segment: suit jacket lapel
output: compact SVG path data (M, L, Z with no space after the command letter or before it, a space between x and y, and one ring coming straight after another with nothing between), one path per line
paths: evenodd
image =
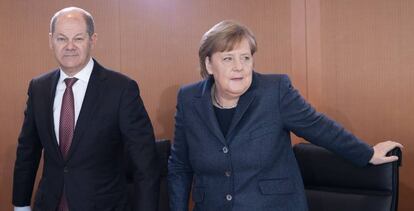
M257 83L255 78L256 78L254 71L251 85L247 91L239 98L238 104L228 131L227 139L230 141L232 140L232 136L235 131L236 127L243 117L253 101L254 101L256 94L255 94Z
M202 119L206 126L224 145L226 143L224 135L223 135L221 130L219 127L215 113L213 109L213 105L211 99L211 87L214 82L215 81L211 78L207 80L206 80L204 85L201 91L200 96L197 96L194 100L194 105L195 109Z
M63 157L60 151L58 143L54 126L54 119L53 110L54 102L56 91L57 84L59 80L60 76L60 70L58 69L53 73L49 86L49 90L50 90L47 101L49 102L48 104L47 113L49 121L47 123L46 128L49 128L49 131L50 139L52 143L50 143L53 150L56 156L60 158L59 160L63 160Z
M98 100L101 92L102 80L104 80L105 76L102 70L104 68L95 61L94 60L94 67L90 77L85 95L80 112L75 128L72 143L69 149L67 160L71 160L70 159L73 153L79 143L81 138L85 131L88 127L90 121L97 104L98 104Z

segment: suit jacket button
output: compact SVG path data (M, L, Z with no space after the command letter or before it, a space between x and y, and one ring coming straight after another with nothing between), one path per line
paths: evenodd
M68 167L65 166L63 171L65 172L63 173L68 173L69 171Z
M225 171L225 175L226 177L230 177L231 175L231 171Z
M227 154L229 150L228 149L225 145L222 149L223 153Z
M229 201L233 200L232 199L232 195L228 194L226 196L226 200Z

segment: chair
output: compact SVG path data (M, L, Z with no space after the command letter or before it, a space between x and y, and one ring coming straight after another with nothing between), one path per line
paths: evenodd
M396 155L401 159L396 162L374 166L375 165L369 165L365 167L358 167L323 148L307 143L298 143L293 148L303 178L309 209L310 211L397 211L398 202L399 167L401 163L402 154L399 148L392 150L389 154Z
M159 207L158 211L169 211L168 189L167 180L168 164L168 160L170 153L170 148L171 144L169 140L161 139L163 140L157 140L156 143L156 148L159 160L159 166L161 174L160 183L160 190ZM131 166L130 162L131 162L129 157L127 157L126 160L127 171L126 173L127 181L129 185L128 190L130 201L134 200L133 199L133 169L129 166Z

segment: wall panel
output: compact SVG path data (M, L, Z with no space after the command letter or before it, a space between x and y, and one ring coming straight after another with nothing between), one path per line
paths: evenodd
M401 180L400 210L410 210L414 208L408 196L414 194L414 185L411 179L414 175L414 170L409 167L414 165L413 144L412 138L414 134L412 127L414 120L414 76L413 69L414 43L412 37L414 36L413 15L414 4L410 0L402 1L372 0L362 1L354 0L344 1L320 0L321 72L320 86L321 94L320 109L336 119L357 135L372 144L384 140L391 139L399 141L405 145L404 158L404 164L401 170Z
M218 0L208 1L169 1L163 0L141 1L128 0L130 1L121 1L121 19L120 24L121 36L121 71L131 76L139 82L144 100L151 118L156 129L157 138L172 138L173 120L175 109L176 93L180 85L186 84L200 80L198 69L198 48L202 34L215 24L222 20L231 19L239 21L249 26L257 36L259 49L256 58L256 68L261 72L290 72L291 66L290 47L290 6L289 1L263 1L259 4L247 0L235 2L227 0L223 1Z
M15 158L16 142L22 121L28 83L31 78L53 68L56 64L48 46L48 30L50 17L59 9L72 5L82 7L90 11L95 17L98 40L94 55L104 66L123 72L138 81L145 104L153 123L157 138L172 138L176 97L179 86L200 80L198 69L198 46L202 34L217 22L226 19L238 20L251 28L257 37L259 50L255 57L255 67L261 73L288 73L297 89L317 108L340 122L353 132L371 144L386 139L395 139L405 144L404 161L401 177L400 210L412 210L413 204L409 199L414 193L414 183L410 178L414 176L414 170L408 167L413 165L414 155L411 138L414 134L410 127L414 122L413 108L414 76L414 42L412 38L414 34L414 2L409 0L390 1L386 0L264 0L260 1L242 0L212 0L208 1L180 0L108 0L19 1L5 0L0 2L0 48L2 76L0 80L0 183L0 210L11 210L11 190L13 163Z
M118 8L119 2L113 0L99 1L99 6L97 6L98 1L17 1L7 0L0 2L0 24L2 28L0 31L0 46L2 50L0 52L2 77L0 79L0 98L2 99L0 103L0 179L0 210L11 210L12 177L17 143L17 137L22 123L28 85L29 81L34 77L55 68L56 64L53 56L49 49L48 41L49 23L51 16L59 9L69 6L79 6L88 10L93 13L97 24L97 30L106 35L100 38L100 44L96 50L96 57L105 59L105 64L112 66L119 66L120 56L119 38L120 34L117 28L119 20Z

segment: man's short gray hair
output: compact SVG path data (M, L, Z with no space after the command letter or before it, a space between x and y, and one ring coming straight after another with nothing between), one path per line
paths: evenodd
M91 14L85 10L77 7L68 7L63 9L62 9L55 13L51 19L50 26L50 32L52 35L55 31L55 27L58 17L65 13L75 11L81 13L85 21L87 29L87 32L91 37L94 33L94 22L93 18Z

